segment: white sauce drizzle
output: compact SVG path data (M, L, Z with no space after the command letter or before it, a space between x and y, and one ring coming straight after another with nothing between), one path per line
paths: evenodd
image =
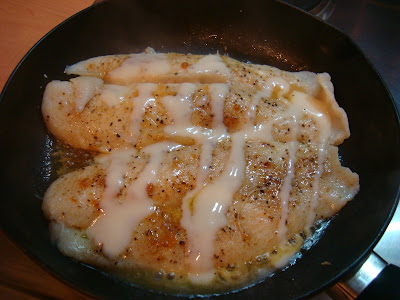
M163 142L151 145L142 149L143 152L149 155L149 161L136 179L132 181L127 190L127 195L123 202L119 202L116 196L125 185L125 178L128 173L128 164L138 151L131 149L127 150L115 151L103 159L110 161L110 165L107 171L106 180L106 186L101 204L103 214L98 217L87 231L88 236L93 239L96 244L102 244L102 250L105 255L109 257L114 258L121 254L130 243L133 231L144 218L154 212L155 208L152 201L148 196L147 191L147 186L155 180L163 158L166 153L180 147L174 143Z
M100 93L101 89L103 85L103 80L98 78L86 76L82 76L70 79L74 89L75 99L75 112L82 112L87 103L97 94Z
M192 110L191 95L196 91L196 85L191 83L184 83L180 85L179 90L176 96L164 96L161 100L167 111L171 115L172 119L173 126L177 128L185 128L190 127L190 121Z
M254 125L256 117L257 110L259 101L260 100L262 96L266 94L264 91L258 92L258 93L252 97L249 110L247 112L247 120L249 124L246 125Z
M210 171L209 167L212 161L212 153L217 142L227 136L227 131L223 121L223 114L225 99L230 87L226 84L210 84L209 89L213 119L213 130L208 130L204 128L196 127L166 128L166 131L175 134L192 137L201 145L202 149L199 161L199 168L196 180L196 185L195 189L188 193L183 200L182 205L183 215L181 221L181 225L185 228L188 233L189 262L191 266L191 280L198 283L205 283L212 279L214 275L212 256L213 256L216 232L222 223L226 222L225 214L229 203L232 199L229 193L234 193L236 190L234 185L236 181L228 180L226 174L219 177L220 178L205 186L205 181ZM189 203L194 198L196 198L195 205L192 215ZM218 187L219 193L215 194L213 191ZM236 177L241 176L236 173L230 175ZM216 186L217 182L221 181L221 185ZM221 192L225 198L221 199L220 194ZM207 198L206 202L202 201L203 197ZM217 211L215 207L219 207Z
M280 219L277 231L278 236L281 241L284 241L287 231L286 223L288 216L288 209L290 195L292 188L292 182L295 176L295 170L296 154L298 147L297 135L298 127L297 120L300 114L295 105L291 105L287 113L282 115L274 120L275 122L284 118L291 117L295 125L291 127L294 140L287 143L288 147L288 160L287 173L284 179L278 195L281 202L281 212ZM278 88L277 96L281 97L290 91L290 85L287 81L280 77L272 77L267 79L266 84L264 88L270 96L275 89ZM272 130L273 122L270 122L269 134L272 141ZM292 111L294 107L296 111Z
M101 92L100 96L100 100L104 102L107 105L111 107L115 106L122 102L126 100L126 97L133 91L129 87L111 84L105 84Z
M111 79L120 81L124 82L129 81L133 78L144 78L167 74L171 69L167 54L155 53L142 53L138 54L131 54L120 66L109 73Z
M282 96L290 91L290 84L284 79L280 77L271 77L266 80L264 87L263 85L264 90L268 92L267 97L270 97L273 91L277 88L279 89L278 94L277 92L278 97L282 97Z
M182 208L183 212L183 217L181 221L182 226L188 230L192 228L199 229L203 225L193 224L190 213L190 209L187 201L202 188L205 180L209 173L209 169L212 159L212 152L218 139L220 136L211 130L207 130L203 128L192 126L190 121L193 108L191 96L195 91L196 87L194 84L182 84L178 92L176 97L168 96L161 99L161 101L172 118L172 125L165 127L165 132L172 135L194 138L197 143L201 145L201 150L198 174L196 178L196 188L187 194L183 200ZM213 91L211 98L214 116L213 123L219 127L222 135L226 133L226 129L221 128L221 122L223 125L223 105L225 98L227 87L218 85L209 89ZM188 234L189 249L195 248L199 241L195 236ZM203 276L213 276L212 268L214 268L208 259L206 269L210 272ZM191 254L189 262L193 268L197 267L195 258ZM214 247L212 241L207 244L208 252L213 251ZM215 102L222 102L222 105ZM216 111L219 107L220 111ZM212 239L213 235L209 235ZM194 253L191 249L190 253Z
M288 216L288 206L289 202L290 194L292 190L292 182L295 176L295 170L296 154L298 146L297 137L295 141L288 142L288 160L287 173L284 179L278 195L280 199L281 203L281 213L279 225L277 231L278 236L281 241L284 240L287 232L287 228L286 223ZM295 124L294 128L297 128L297 123L296 118L294 116Z
M139 93L137 97L133 98L133 108L132 113L130 117L130 126L129 130L130 134L129 140L133 146L135 145L140 134L143 117L147 106L155 102L155 99L152 92L156 90L157 85L152 83L143 83L138 85L138 93Z
M165 132L173 136L188 137L195 139L196 142L202 146L202 151L200 157L200 165L199 172L196 179L196 187L202 186L209 172L209 167L212 160L212 152L217 142L227 137L227 132L223 122L223 112L225 99L229 89L228 84L210 84L209 87L213 118L213 129L208 129L196 126L191 126L190 119L193 109L188 97L195 91L195 85L191 84L183 84L177 96L179 98L167 96L163 98L162 101L168 111L171 115L173 120L173 124L165 128Z
M213 118L213 129L218 132L219 131L226 131L226 128L224 124L224 108L226 96L229 91L229 85L220 83L222 84L209 84L209 91L211 99L211 107Z
M295 140L288 142L288 171L284 179L280 190L278 196L281 201L281 217L277 233L281 241L284 242L287 229L286 222L288 215L288 202L292 188L292 181L295 175L294 165L296 161L296 154L298 146L297 136L298 128L297 121L306 113L312 115L320 134L320 139L318 149L317 171L314 177L312 191L313 195L310 201L310 206L309 213L306 218L307 222L306 228L310 228L313 224L315 220L314 210L318 204L318 198L319 182L323 169L323 163L326 157L326 145L331 132L331 125L329 120L325 114L321 112L319 108L313 103L317 100L306 94L297 91L293 91L290 106L286 111L268 122L262 123L254 127L252 131L248 130L247 135L248 138L256 139L267 142L273 140L272 131L273 126L277 121L292 117L295 126L290 127Z
M217 55L207 55L199 59L194 65L190 66L189 71L191 71L198 74L205 73L216 73L222 75L227 76L231 74L230 71L222 60L221 56Z
M245 164L244 152L243 148L247 138L255 133L254 124L257 103L263 95L272 93L273 89L268 89L267 85L267 89L254 96L247 116L247 120L245 128L231 136L232 148L228 161L224 167L222 174L211 182L204 186L198 182L196 188L185 197L182 206L183 214L181 223L188 233L189 258L191 266L190 278L192 282L199 284L203 284L211 281L214 276L213 258L216 235L217 230L226 224L226 213L233 198L234 194L241 185L244 176ZM286 226L285 222L288 214L288 201L290 194L292 180L294 176L294 167L295 155L297 148L297 140L290 144L289 149L289 165L287 174L280 194L282 210L282 224L279 231L282 236L284 235ZM212 104L214 119L213 128L217 129L222 128L226 129L223 123L223 105L216 106ZM283 79L278 81L281 94L288 91L288 85ZM225 92L216 93L215 90L210 89L211 98L216 98L216 94L221 93L225 99L228 90L226 85ZM273 88L276 81L270 80L269 83ZM209 146L210 155L215 145ZM271 131L273 122L266 127ZM206 166L201 163L200 164L200 170ZM284 118L281 115L278 119ZM214 84L214 88L219 87ZM220 118L216 118L219 114Z
M232 201L234 193L238 190L242 183L244 176L245 164L243 147L245 142L244 134L236 133L231 136L232 144L232 150L228 160L224 167L222 174L206 185L194 195L192 199L184 199L183 212L181 223L188 233L189 251L189 259L191 266L189 277L194 283L201 284L208 283L214 276L213 254L214 254L216 235L217 230L227 224L226 213ZM190 210L188 200L193 200L193 214Z
M276 233L278 236L279 240L284 241L287 230L286 222L288 215L288 207L290 195L292 188L292 182L295 176L295 170L296 154L298 146L297 135L298 127L297 120L303 113L300 107L289 103L289 108L286 112L282 113L270 121L259 124L256 126L246 128L246 136L249 138L255 139L266 142L274 140L272 133L273 126L277 121L289 118L293 121L293 126L290 127L295 140L286 143L288 146L288 155L287 172L283 180L278 196L280 200L281 211L280 220ZM277 93L278 97L281 97L290 91L290 84L282 78L278 77L272 77L267 79L263 89L255 95L248 114L248 120L255 119L256 110L255 107L261 97L267 98L271 97L272 92L277 88L279 89Z
M255 139L257 139L268 142L273 140L272 132L272 128L273 124L277 121L291 116L290 112L285 114L279 115L271 121L267 122L263 122L255 126L251 127L248 125L254 125L256 117L257 110L257 106L261 98L267 99L271 97L272 93L276 87L279 88L278 97L280 97L285 94L290 90L290 85L287 81L280 77L271 77L266 80L265 84L262 89L257 94L253 96L249 109L247 113L247 126L242 130L246 130L246 136Z
M298 130L298 120L306 112L310 112L317 117L324 116L317 109L310 104L310 99L306 100L301 98L306 94L295 91L292 94L291 103L288 103L289 107L286 111L280 114L270 121L259 124L251 129L247 127L247 137L267 142L274 140L272 133L273 125L278 121L288 118L292 120L291 133L294 137L292 141L286 143L288 146L288 153L287 172L283 180L278 196L281 202L281 212L280 221L276 232L280 241L285 242L287 230L286 222L288 217L288 210L289 200L292 189L292 182L295 176L296 153L298 148L297 134ZM270 97L275 88L280 88L277 94L279 98L290 91L290 85L283 78L277 77L272 77L267 80L263 90L254 97L253 102L248 114L248 119L253 119L255 114L255 105L260 97ZM314 179L313 190L313 198L310 202L310 206L313 211L317 204L318 183L322 172L321 165L324 159L323 154L324 150L319 150L318 161L318 173ZM320 148L322 148L326 140L322 140ZM308 223L313 222L309 216ZM325 131L329 132L329 130L322 129ZM305 107L309 108L306 111Z
M318 203L319 182L322 175L323 169L323 164L326 158L326 145L331 133L331 125L329 120L327 116L318 109L313 103L315 100L308 95L294 90L293 95L293 101L297 106L302 107L307 113L312 115L317 127L319 131L319 144L318 148L317 171L314 177L312 192L312 198L310 202L309 214L307 216L306 228L310 228L313 224L315 220L315 208L317 207Z

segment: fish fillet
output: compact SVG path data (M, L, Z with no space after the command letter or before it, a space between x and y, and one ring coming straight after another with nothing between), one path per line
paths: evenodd
M57 138L74 147L98 152L93 164L62 176L51 185L45 194L42 208L50 223L52 235L60 251L66 255L109 271L144 286L176 294L204 294L225 292L244 287L287 263L309 237L316 222L334 216L359 190L359 176L340 164L337 146L350 135L346 114L335 100L329 74L305 72L285 72L272 67L241 63L229 57L214 55L161 54L150 51L146 53L98 57L67 67L66 73L80 76L68 81L52 81L47 86L43 98L42 111L47 127Z

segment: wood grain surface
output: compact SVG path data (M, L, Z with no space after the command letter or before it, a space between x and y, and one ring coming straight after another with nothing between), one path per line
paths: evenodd
M2 90L9 76L28 50L49 31L64 20L92 4L94 0L0 0L0 90ZM0 230L0 299L89 299L91 298L75 290L51 275L29 257L20 249Z

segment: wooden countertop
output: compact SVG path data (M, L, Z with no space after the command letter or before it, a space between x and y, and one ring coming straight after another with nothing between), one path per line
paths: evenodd
M95 0L0 0L0 90L2 90L8 78L18 63L34 44L50 30L69 17L92 4ZM0 299L42 299L46 298L57 299L91 299L57 279L47 272L10 241L8 237L0 229Z

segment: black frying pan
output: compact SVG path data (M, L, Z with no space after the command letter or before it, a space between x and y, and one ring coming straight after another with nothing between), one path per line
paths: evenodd
M224 297L236 298L249 297L294 298L308 296L334 283L345 273L359 265L366 257L382 235L396 206L400 173L400 151L398 118L394 108L393 100L375 70L353 42L338 30L296 9L274 1L184 1L134 1L122 0L101 3L78 14L53 30L27 54L9 80L0 98L0 180L0 220L2 227L15 241L49 270L80 289L105 298L124 298L145 295L157 298L162 296L132 286L63 256L50 242L47 222L41 213L41 196L55 176L55 171L49 155L54 146L42 120L40 106L45 85L52 79L68 79L63 73L65 66L98 55L139 52L150 46L161 52L175 52L205 54L219 52L241 60L268 64L288 70L309 70L315 72L330 72L334 84L337 100L348 114L352 136L340 148L343 164L360 174L361 192L332 221L322 238L293 266L248 289ZM327 260L331 265L322 264Z

